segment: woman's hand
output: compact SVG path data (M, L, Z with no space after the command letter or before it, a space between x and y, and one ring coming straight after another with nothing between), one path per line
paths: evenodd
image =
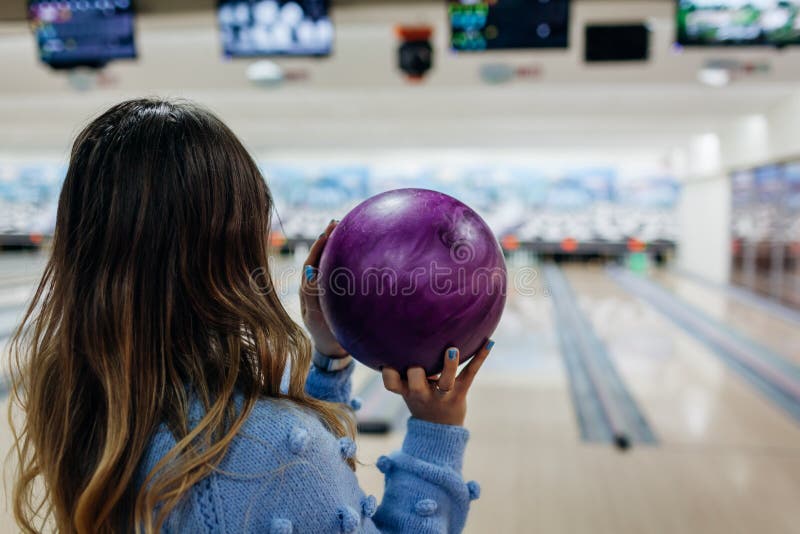
M437 379L429 379L422 367L410 367L407 372L407 379L403 379L397 370L387 367L382 368L383 381L387 390L402 395L412 415L419 419L435 423L462 426L466 415L466 396L475 376L492 349L494 342L489 340L484 346L469 362L457 376L459 357L459 349L452 347L445 351L443 371Z
M312 246L304 265L300 290L300 302L303 321L311 337L317 352L329 357L344 357L348 354L337 341L325 319L320 306L318 280L317 281L318 267L321 255L328 238L338 222L333 220Z

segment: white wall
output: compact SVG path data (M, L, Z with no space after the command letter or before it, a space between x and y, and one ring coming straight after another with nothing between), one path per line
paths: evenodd
M767 160L770 156L770 144L769 121L765 114L754 114L740 117L730 123L730 127L715 135L708 135L694 140L693 166L685 183L679 217L682 223L680 245L680 268L706 279L721 283L728 283L730 274L731 232L731 185L729 175L732 169Z
M730 268L730 183L723 174L687 181L682 192L678 213L679 224L678 265L683 270L715 282L724 283L728 281Z
M771 159L783 159L800 157L800 90L793 95L784 99L770 109L768 116L768 131L770 146L769 155Z
M692 137L684 151L683 188L678 213L679 229L678 252L678 264L680 269L716 282L726 282L729 276L730 210L730 192L729 183L725 176L722 159L723 154L722 141L719 135L712 131Z
M745 168L788 159L800 159L800 91L780 100L764 113L744 115L731 122L730 126L719 131L718 136L709 135L695 137L684 149L689 165L684 175L684 186L680 210L679 268L713 281L725 282L729 280L731 208L730 172L736 169Z
M621 146L649 150L667 150L698 131L707 131L738 114L761 113L800 80L800 49L788 49L780 53L759 48L688 49L679 54L674 48L674 3L661 0L578 0L571 5L570 49L503 51L484 54L453 54L447 49L446 2L407 5L400 1L336 6L337 37L334 56L324 59L286 59L277 61L285 67L304 71L308 78L268 90L247 83L244 73L251 60L222 61L214 13L210 10L178 15L141 16L137 23L139 60L114 62L92 90L81 92L70 89L65 73L54 73L37 61L34 40L25 22L0 24L0 148L8 150L54 149L63 152L77 128L110 104L129 97L153 94L194 98L218 111L255 151L276 148L443 147L588 148ZM643 64L583 64L583 24L637 20L648 22L652 28L652 60ZM422 22L434 25L435 67L423 84L409 85L396 68L397 41L392 28L400 22ZM697 68L712 59L770 61L771 70L745 78L721 90L702 86L696 79ZM526 77L497 87L480 81L479 68L493 62L540 72L538 76Z

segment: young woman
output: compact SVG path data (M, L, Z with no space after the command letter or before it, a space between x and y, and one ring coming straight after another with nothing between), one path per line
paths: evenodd
M457 375L458 349L448 350L439 380L429 380L421 368L410 368L403 378L395 369L382 370L386 388L403 396L412 414L402 450L377 462L387 481L382 504L362 492L356 480L352 414L348 405L353 364L327 328L314 293L314 269L333 223L312 247L301 289L303 316L314 346L284 310L269 276L267 243L272 205L270 193L256 165L234 134L213 114L190 103L135 99L115 106L91 123L76 139L59 203L51 258L14 343L14 404L23 412L15 418L18 471L13 494L15 516L22 530L91 533L130 532L312 532L458 532L464 527L470 500L478 497L478 485L462 481L460 470L468 433L463 427L466 392L490 348L490 343Z

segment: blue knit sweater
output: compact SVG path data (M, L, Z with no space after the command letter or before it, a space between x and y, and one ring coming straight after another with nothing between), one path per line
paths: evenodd
M216 470L189 490L179 506L171 512L162 532L221 533L253 532L275 534L362 532L432 533L459 532L463 529L471 500L479 496L479 487L475 482L464 483L461 476L462 459L468 436L467 430L461 427L441 425L410 418L401 451L379 458L376 466L385 474L385 491L381 504L360 489L356 476L345 461L356 454L356 444L348 438L335 438L313 414L286 400L265 398L258 401ZM306 385L307 392L320 399L337 402L349 402L353 364L334 374L311 369ZM163 425L155 434L140 467L141 480L176 443L170 431ZM202 416L196 408L189 418Z

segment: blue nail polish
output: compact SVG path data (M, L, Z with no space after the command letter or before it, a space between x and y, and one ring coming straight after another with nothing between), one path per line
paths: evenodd
M486 347L487 351L490 351L493 347L495 345L495 341L493 340L489 340L487 343Z
M305 272L304 272L307 282L311 282L313 280L314 274L314 270L312 266L308 265L306 266L305 267Z
M448 351L448 358L451 360L455 360L458 356L458 350L454 348L450 348Z

